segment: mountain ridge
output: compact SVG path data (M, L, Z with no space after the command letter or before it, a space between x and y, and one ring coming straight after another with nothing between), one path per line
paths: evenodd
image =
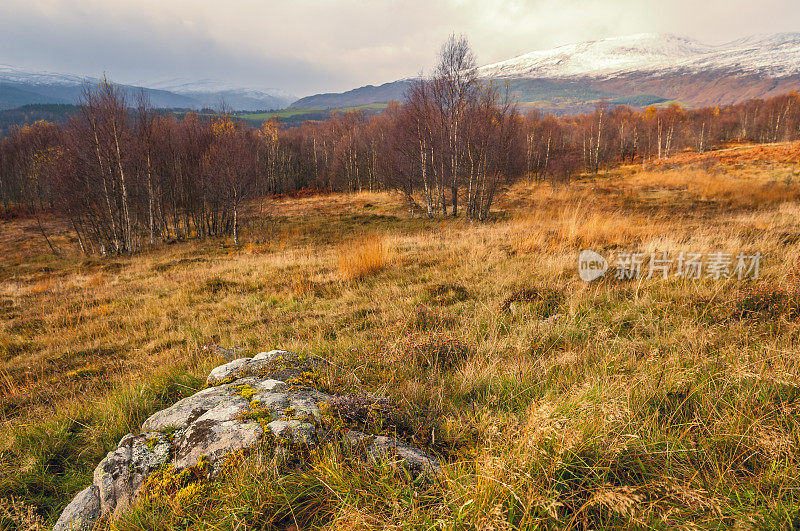
M489 78L520 77L554 78L587 77L612 77L632 73L665 73L686 72L697 73L715 70L782 77L800 74L800 33L785 33L754 35L719 45L709 45L693 39L670 34L645 33L627 36L615 37L560 46L552 49L531 52L511 59L483 66L478 69L479 76Z
M214 108L223 105L244 111L253 111L285 108L298 98L285 91L277 89L262 89L246 88L212 79L205 79L196 81L178 78L140 85L119 84L131 98L143 91L154 106L168 108L189 108L193 109ZM45 71L28 70L0 64L0 109L14 108L27 104L51 103L56 104L74 104L79 100L86 86L101 83L101 79L95 77Z
M736 103L753 98L765 98L800 88L800 33L782 33L753 35L718 45L711 45L686 37L669 34L645 33L581 42L525 53L507 60L480 66L477 72L482 79L509 86L512 99L527 109L536 108L556 114L570 114L590 110L597 102L605 99L617 104L639 106L677 101L689 106L699 106ZM292 106L345 107L351 105L402 99L410 80L401 80L376 87L369 85L342 93L312 95L295 102Z
M737 103L746 99L774 96L779 91L800 90L800 32L753 35L716 45L673 34L643 33L568 44L545 50L538 50L479 67L478 74L482 79L507 85L513 100L526 109L533 108L557 114L584 112L600 101L637 106L677 101L689 106ZM215 108L224 106L233 110L246 111L304 107L318 109L353 107L402 99L413 77L376 85L367 85L339 93L321 93L298 99L285 91L271 88L249 88L213 79L172 78L151 81L141 85L120 85L131 97L143 89L154 106L166 108ZM99 78L43 71L32 71L0 64L0 108L12 108L27 104L76 103L87 84L100 82Z

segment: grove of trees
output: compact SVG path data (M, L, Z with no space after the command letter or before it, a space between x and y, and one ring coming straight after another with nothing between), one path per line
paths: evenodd
M273 120L253 129L229 114L176 116L155 112L144 98L128 102L122 92L108 82L86 90L79 112L62 125L42 121L15 129L0 141L0 213L22 210L37 216L44 211L62 216L71 224L83 252L105 254L128 253L159 242L193 237L232 236L237 244L243 209L254 198L306 189L336 192L395 189L405 194L423 217L462 216L477 220L485 220L501 187L521 177L536 181L564 181L581 172L593 173L620 162L646 163L688 149L702 152L738 139L761 143L800 139L800 94L795 92L767 100L753 100L742 104L698 109L648 107L642 111L600 102L593 114L559 117L532 112L523 115L509 100L507 88L477 78L475 60L465 38L453 36L443 45L436 70L431 77L412 84L403 103L392 102L382 114L368 116L359 111L334 114L328 119L288 128Z

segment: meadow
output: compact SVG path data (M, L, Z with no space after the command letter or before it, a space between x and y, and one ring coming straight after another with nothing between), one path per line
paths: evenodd
M246 113L236 114L237 118L243 120L250 125L254 127L259 127L266 121L273 119L278 119L287 124L299 124L309 120L324 120L328 118L334 113L344 113L356 111L361 111L367 114L374 114L379 113L387 108L388 103L383 102L381 103L371 103L362 105L332 108L292 107L282 110L266 112Z
M342 529L386 528L477 529L720 529L790 528L800 523L800 295L800 145L742 146L702 156L683 154L659 164L626 166L576 178L568 185L520 182L504 192L487 223L413 217L404 197L391 192L286 197L252 205L239 247L227 239L176 242L128 257L79 257L67 226L55 219L44 220L62 256L51 254L33 219L0 220L0 414L0 528L37 529L52 523L71 497L91 480L92 469L123 434L137 430L147 415L201 388L209 370L222 362L212 346L241 347L247 355L276 348L321 356L320 388L337 395L368 394L389 397L396 434L441 458L444 475L414 480L389 462L368 466L326 448L289 467L269 455L241 456L214 479L170 495L152 496L104 527L111 529ZM587 284L577 277L577 255L584 248L610 256L623 251L762 253L759 279L616 278L613 267L604 278Z

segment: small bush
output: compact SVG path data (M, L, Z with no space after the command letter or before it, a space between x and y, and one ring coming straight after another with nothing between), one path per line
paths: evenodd
M373 235L362 239L346 246L341 247L338 253L338 266L340 275L343 280L358 280L385 269L389 261L389 253L388 244L385 237L381 235Z
M548 317L558 313L558 310L564 300L564 296L562 292L553 288L543 288L534 286L518 288L511 292L502 302L502 309L505 311L511 311L512 307L515 303L526 303L532 305L534 310L543 317Z
M426 369L435 367L441 369L451 369L458 366L469 357L471 349L461 340L438 333L418 338L412 338L403 348L404 357L412 363L417 368Z
M735 300L733 313L735 318L775 318L785 315L790 318L800 318L800 293L797 288L789 289L778 286L766 284L747 286L740 290Z
M464 286L454 283L441 283L426 287L425 296L428 301L437 303L441 305L448 305L457 302L463 302L469 298L469 292Z
M346 427L359 427L368 431L376 429L380 430L388 419L392 417L393 407L389 398L362 393L361 394L339 395L328 401L331 415L340 420Z
M199 289L198 291L202 293L207 293L216 294L231 290L239 285L235 282L226 280L219 278L212 278L207 280Z

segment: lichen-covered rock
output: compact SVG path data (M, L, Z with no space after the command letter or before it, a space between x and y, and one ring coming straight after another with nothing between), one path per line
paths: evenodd
M355 430L349 430L347 434L350 444L362 447L371 459L399 459L414 476L425 473L432 473L437 474L441 473L441 467L438 460L416 448L390 437L369 435Z
M94 484L98 489L101 513L105 515L126 507L136 501L140 489L148 475L154 470L167 462L170 454L170 445L167 439L163 434L153 432L135 437L129 433L119 443L117 448L108 453L95 470L93 476Z
M250 408L245 400L244 403L224 404L203 414L188 427L176 447L174 465L176 469L188 468L195 465L204 457L215 463L230 454L236 451L253 447L259 442L263 433L263 429L258 423L237 418Z
M214 386L248 377L270 378L286 382L299 381L312 372L316 365L316 360L305 356L282 350L274 350L267 352L262 352L251 358L240 358L218 367L211 371L207 380L207 385Z
M273 434L280 440L287 440L296 443L301 443L312 444L316 431L314 424L297 419L273 420L268 425Z
M207 379L207 384L211 386L218 385L249 376L259 376L260 373L268 371L270 367L270 362L262 360L255 360L252 358L240 358L220 366L212 370Z
M90 531L93 527L100 515L101 509L99 494L99 489L95 485L91 485L80 492L62 512L58 520L54 526L52 531Z
M252 358L240 358L214 369L207 379L207 388L151 416L143 423L140 435L129 434L121 439L117 448L108 453L95 470L92 485L77 495L64 511L56 526L59 531L69 529L91 529L95 522L135 503L148 476L154 471L168 464L177 470L193 467L202 461L209 463L212 474L229 454L257 447L269 434L271 444L281 445L285 456L298 447L313 446L323 439L321 404L330 401L332 397L313 388L315 361L287 351L274 350L258 354ZM419 450L394 439L351 431L347 440L364 448L369 457L399 458L413 474L441 470L437 461Z
M170 407L154 414L143 423L142 429L148 431L158 431L181 428L185 428L195 420L209 410L217 406L222 402L232 402L237 397L231 397L228 388L212 387L203 390L174 404Z

